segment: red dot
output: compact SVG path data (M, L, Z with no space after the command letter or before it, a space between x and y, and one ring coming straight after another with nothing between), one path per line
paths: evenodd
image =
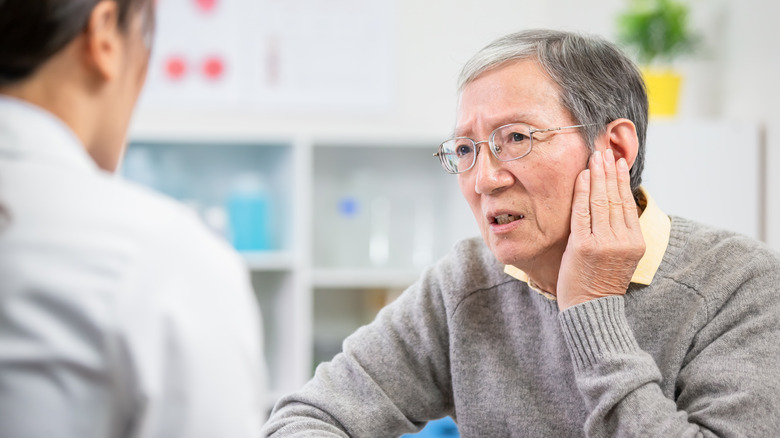
M203 64L203 72L207 78L214 80L220 79L224 72L225 67L222 59L216 56L214 56L206 59Z
M167 74L170 79L174 80L178 80L182 78L186 73L187 67L185 60L181 57L177 56L172 56L168 58L165 64L165 69Z
M200 9L204 12L210 12L215 8L217 1L218 0L195 0L195 2Z

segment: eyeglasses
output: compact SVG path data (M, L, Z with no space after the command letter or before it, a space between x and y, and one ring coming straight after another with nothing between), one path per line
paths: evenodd
M534 133L557 131L588 126L593 124L585 124L543 129L535 129L523 123L511 123L497 128L490 134L489 140L477 142L470 138L464 137L456 137L443 142L433 156L438 156L445 171L452 174L457 174L465 172L473 167L480 149L479 144L488 143L490 151L500 161L505 162L519 159L529 154L533 149Z

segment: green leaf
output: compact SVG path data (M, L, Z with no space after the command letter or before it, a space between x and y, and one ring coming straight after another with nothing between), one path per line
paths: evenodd
M649 64L656 60L663 60L670 61L681 54L694 52L698 40L689 27L689 10L686 4L673 0L631 0L629 9L617 16L618 38L621 43L636 50L640 63Z

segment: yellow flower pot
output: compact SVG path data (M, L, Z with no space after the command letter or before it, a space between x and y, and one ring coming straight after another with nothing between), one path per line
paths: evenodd
M674 71L666 69L655 69L646 67L641 69L642 74L647 88L649 103L649 115L651 118L658 117L672 117L677 114L680 90L681 88L682 76Z

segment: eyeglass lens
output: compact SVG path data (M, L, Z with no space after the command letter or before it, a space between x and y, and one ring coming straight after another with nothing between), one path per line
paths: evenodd
M490 144L493 153L500 161L507 161L519 158L528 154L531 149L531 140L530 129L527 125L519 124L511 124L500 127L491 133ZM453 138L441 144L441 157L442 163L447 171L453 173L459 173L469 169L474 164L477 153L476 143L468 138Z

